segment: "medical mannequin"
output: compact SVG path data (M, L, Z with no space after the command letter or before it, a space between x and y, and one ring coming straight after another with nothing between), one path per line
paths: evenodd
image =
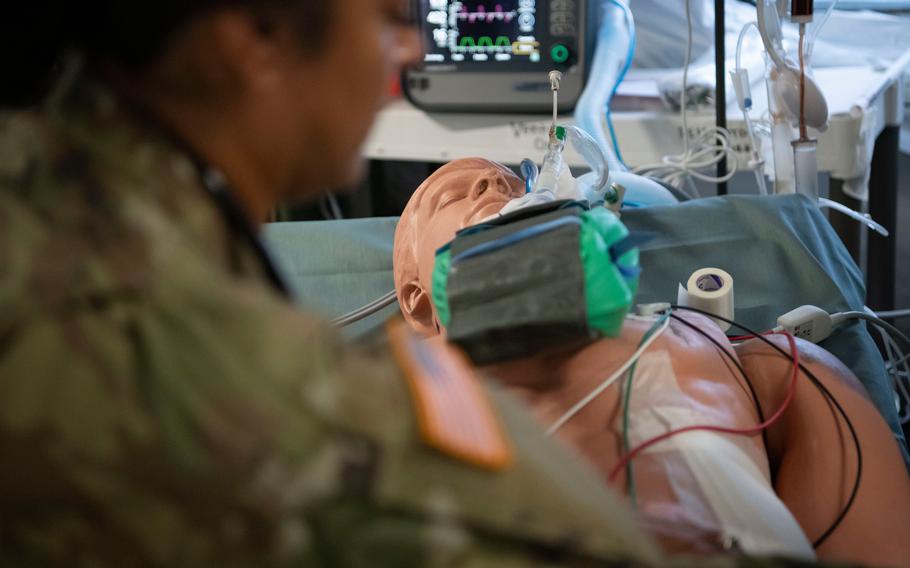
M745 437L705 433L684 434L649 450L633 461L638 506L643 521L670 551L706 553L732 548L755 554L772 553L807 557L813 553L809 543L822 535L841 511L856 478L856 455L846 426L807 379L801 375L792 405L767 433L767 448L761 436ZM841 525L816 551L820 559L898 566L910 559L910 483L893 436L854 376L837 359L817 346L800 342L800 357L843 405L858 432L863 452L862 483L855 503ZM442 332L431 301L431 277L437 249L451 240L457 231L497 213L508 201L524 193L524 183L507 168L483 159L466 159L447 164L418 188L401 218L395 237L395 284L406 321L428 337ZM632 390L631 446L672 428L698 423L745 429L759 423L756 404L739 373L704 336L674 320L668 329L641 358ZM603 339L581 348L491 366L485 371L530 405L545 426L549 426L630 358L652 322L629 318L618 338ZM606 390L554 434L580 452L606 477L622 456L620 390L616 385ZM787 392L792 363L761 343L747 342L734 350L753 382L763 411L767 417L779 408ZM706 318L678 314L725 346L730 344L720 329ZM620 489L627 487L622 473L613 482ZM777 338L784 349L790 349L784 338Z

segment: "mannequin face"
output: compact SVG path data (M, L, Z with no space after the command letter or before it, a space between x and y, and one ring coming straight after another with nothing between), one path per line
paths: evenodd
M454 161L441 168L423 183L413 195L400 220L395 239L395 281L399 299L405 318L417 330L429 335L438 333L439 329L431 299L431 283L436 251L454 238L457 232L499 212L510 200L525 195L524 182L509 169L490 161L476 158Z

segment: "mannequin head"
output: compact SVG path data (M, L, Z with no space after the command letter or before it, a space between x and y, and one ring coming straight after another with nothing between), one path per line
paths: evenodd
M395 284L402 313L410 325L422 334L433 335L439 333L439 326L431 298L431 283L436 251L454 238L457 232L499 212L509 200L519 197L525 193L524 182L509 169L499 164L481 158L468 158L454 161L442 167L425 181L414 193L402 215L396 231L394 246L394 270Z

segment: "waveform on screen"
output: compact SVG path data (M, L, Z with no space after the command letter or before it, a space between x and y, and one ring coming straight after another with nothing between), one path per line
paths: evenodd
M465 48L482 47L500 47L509 48L512 46L512 42L508 36L498 36L495 40L490 36L481 36L477 38L466 36L462 36L459 41L459 47Z
M473 12L469 11L467 6L462 6L462 10L457 15L460 20L466 20L470 23L481 22L492 23L497 20L509 23L513 21L517 16L517 11L513 11L505 12L501 4L495 4L493 11L488 11L484 5L480 3Z

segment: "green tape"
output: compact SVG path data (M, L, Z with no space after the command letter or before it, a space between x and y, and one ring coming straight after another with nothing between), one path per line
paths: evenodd
M613 214L602 208L596 208L581 215L582 225L580 240L580 252L585 274L585 298L589 324L590 328L606 336L615 337L619 335L625 318L631 306L638 288L638 278L626 278L619 270L611 257L610 248L627 237L629 232L620 220ZM639 254L637 249L632 249L617 260L625 267L634 268L639 265Z
M445 327L449 326L451 319L451 310L447 292L448 280L452 259L452 254L451 249L446 249L444 252L437 254L432 280L432 298L440 324Z

